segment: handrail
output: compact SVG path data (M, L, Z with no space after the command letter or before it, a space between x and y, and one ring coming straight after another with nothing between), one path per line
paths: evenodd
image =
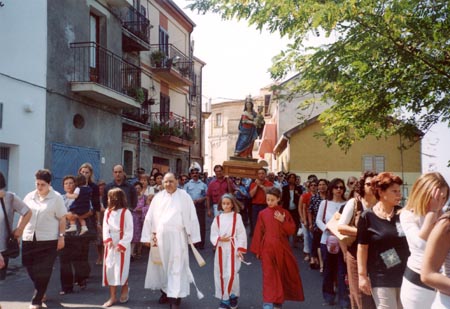
M148 44L150 41L150 31L151 27L150 22L144 14L140 13L135 7L129 6L131 7L117 8L113 8L113 13L121 20L122 26L132 33L144 41Z
M109 50L93 42L76 42L69 45L74 51L73 55L74 59L73 63L74 67L72 81L79 82L94 82L134 98L136 98L137 94L136 90L141 87L141 69L133 64L123 59Z
M150 44L150 58L152 67L158 67L165 68L174 69L180 73L184 78L192 79L193 62L190 56L186 55L180 50L172 44ZM155 62L155 55L162 59L159 63Z

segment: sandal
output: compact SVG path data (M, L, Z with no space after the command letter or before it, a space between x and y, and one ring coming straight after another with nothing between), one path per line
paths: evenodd
M104 306L104 308L113 306L117 301L115 299L114 301L110 299L102 305L103 308Z
M130 287L128 287L128 291L127 292L126 297L122 297L122 294L119 300L121 304L122 303L123 304L128 302L129 300Z

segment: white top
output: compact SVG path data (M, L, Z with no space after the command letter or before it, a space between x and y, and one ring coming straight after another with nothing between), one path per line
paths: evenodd
M355 205L355 198L351 198L351 199L347 201L346 205L345 205L339 221L338 224L339 225L348 225L350 222L353 216ZM364 203L362 201L363 209L364 210L368 209Z
M424 221L424 217L422 215L421 217L414 215L414 213L409 210L403 210L400 214L400 220L401 226L406 236L410 252L410 255L407 261L407 266L412 270L418 273L422 272L421 271L421 267L424 253L426 245L426 241L418 236L418 234L422 226Z
M320 205L319 208L316 219L316 223L317 227L323 231L323 233L321 239L321 244L326 244L326 241L330 233L329 232L326 228L326 223L332 218L335 213L339 211L340 207L345 204L345 200L344 202L339 202L339 203L328 200L323 200ZM327 207L325 215L325 224L323 221L323 217L325 206L327 203Z
M32 216L29 222L25 227L22 238L25 241L33 241L33 235L35 235L37 241L58 240L59 226L60 219L64 217L67 212L62 196L51 188L50 191L45 198L41 199L36 190L28 193L24 199L25 204L32 210Z

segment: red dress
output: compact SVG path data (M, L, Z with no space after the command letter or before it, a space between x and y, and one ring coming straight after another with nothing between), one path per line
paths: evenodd
M272 208L268 207L260 212L256 225L251 244L250 250L260 257L262 263L263 283L263 301L266 303L273 303L282 304L285 300L298 301L304 301L304 296L303 289L298 266L289 244L288 237L296 232L295 224L289 212L280 206L277 206ZM282 223L273 217L276 210L285 214L285 221Z

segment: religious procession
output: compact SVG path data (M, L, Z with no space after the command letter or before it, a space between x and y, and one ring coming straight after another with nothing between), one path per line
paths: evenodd
M1 0L0 5L0 229L0 309L82 308L195 309L281 309L316 308L365 309L450 309L450 208L449 204L450 30L448 1L338 1L160 0Z
M201 267L206 263L201 254L209 241L214 253L212 284L219 309L239 309L244 288L240 284L240 268L248 263L248 254L253 254L260 263L262 272L260 297L262 309L282 308L285 302L303 302L308 296L304 291L301 270L292 250L300 246L303 260L322 276L322 306L348 308L448 308L450 303L446 291L450 250L447 239L450 216L446 211L450 188L440 173L425 173L416 180L406 204L402 206L401 177L389 172L365 172L358 177L323 179L311 174L304 183L296 173L271 172L262 167L257 169L255 178L225 176L222 164L214 166L214 177L209 177L195 161L189 168L189 174L176 175L170 172L163 174L156 168L148 175L141 167L134 178L127 178L121 165L114 165L111 182L94 182L93 167L87 162L79 167L78 176L68 175L63 178L64 195L52 189L52 172L43 168L35 173L36 189L22 199L5 189L7 179L0 173L2 212L2 230L0 246L0 279L7 280L8 262L18 256L20 239L23 265L34 289L29 309L47 308L47 289L52 271L60 271L60 296L84 291L95 284L108 288L109 295L101 306L106 307L127 304L134 295L130 288L130 270L135 260L146 259L147 265L144 288L160 292L158 303L172 309L183 308L183 299L189 296L193 284L198 300L198 308L202 308L202 300L205 296L199 288L189 262L190 254ZM97 263L102 269L102 282L90 281L89 248L95 243ZM13 225L14 214L20 215L17 225ZM206 223L208 218L212 222L207 236ZM59 270L53 268L58 258Z

